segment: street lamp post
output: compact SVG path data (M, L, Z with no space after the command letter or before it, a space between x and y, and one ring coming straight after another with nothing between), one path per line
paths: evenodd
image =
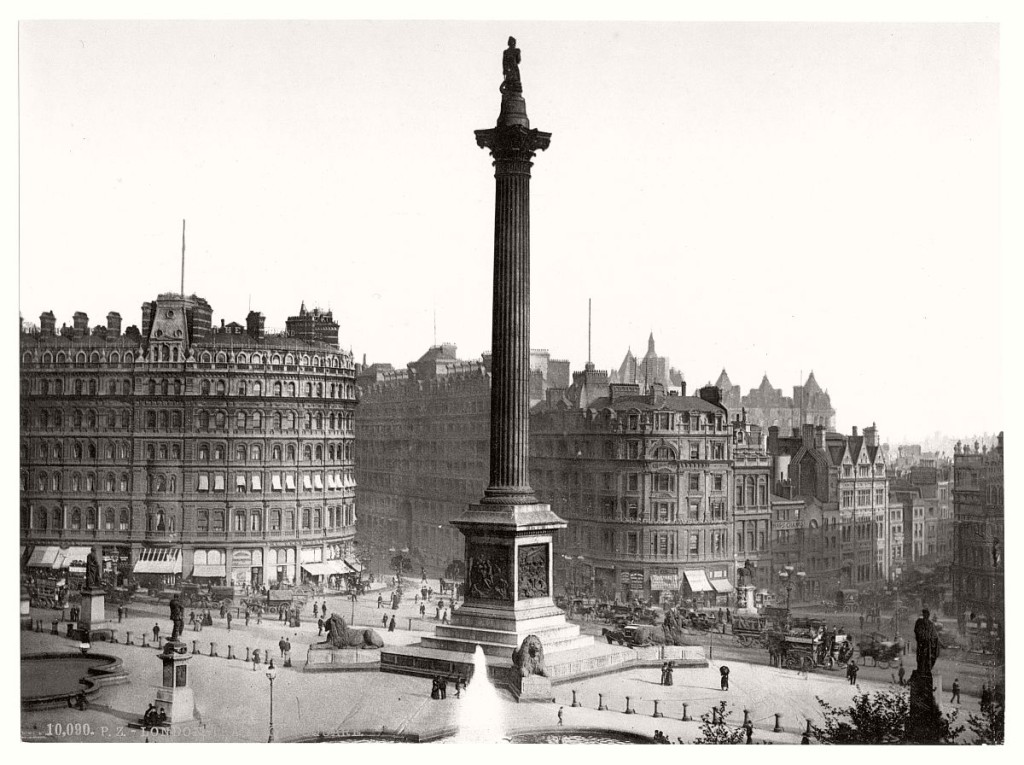
M266 675L270 683L270 704L269 727L269 732L268 743L273 743L275 738L274 735L273 708L273 686L277 671L274 665L273 659L272 658L266 672Z
M787 612L790 608L791 598L791 594L793 587L793 580L795 576L799 582L807 575L802 571L795 571L795 567L791 565L786 565L783 570L778 573L779 578L785 582L785 588L787 596L786 603Z

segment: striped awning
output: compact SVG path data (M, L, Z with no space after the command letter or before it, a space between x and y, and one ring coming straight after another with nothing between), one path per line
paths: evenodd
M91 551L91 547L72 547L65 549L61 549L57 558L53 563L52 568L57 569L71 568L73 562L79 562L81 565L74 568L82 570L76 573L83 573L85 569L85 565L87 558Z
M144 548L141 557L134 565L133 573L170 574L180 574L182 570L182 563L179 550L170 548Z

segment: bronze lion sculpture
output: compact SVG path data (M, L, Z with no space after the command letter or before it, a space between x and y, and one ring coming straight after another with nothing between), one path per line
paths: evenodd
M523 641L519 649L514 649L512 655L513 664L521 677L527 677L533 675L547 677L546 672L543 647L539 638L534 635L528 635Z
M378 649L384 647L384 641L374 629L354 629L348 627L343 617L333 613L325 622L325 628L327 632L327 641L315 644L312 648L323 650L348 648L361 649Z

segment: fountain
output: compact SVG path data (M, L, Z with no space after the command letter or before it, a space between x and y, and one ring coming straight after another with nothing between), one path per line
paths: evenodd
M457 715L458 725L458 733L451 739L451 743L501 743L506 741L504 730L501 702L497 690L488 677L486 660L482 647L477 644L474 655L473 664L474 669L472 678L460 702Z

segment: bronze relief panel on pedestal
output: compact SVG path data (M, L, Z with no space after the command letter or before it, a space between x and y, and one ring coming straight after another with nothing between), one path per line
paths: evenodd
M549 595L548 561L548 544L540 544L524 545L518 548L518 570L519 574L518 597L522 599L545 597Z
M510 551L508 547L498 545L470 544L468 552L467 597L477 599L511 601L513 592L513 576Z

